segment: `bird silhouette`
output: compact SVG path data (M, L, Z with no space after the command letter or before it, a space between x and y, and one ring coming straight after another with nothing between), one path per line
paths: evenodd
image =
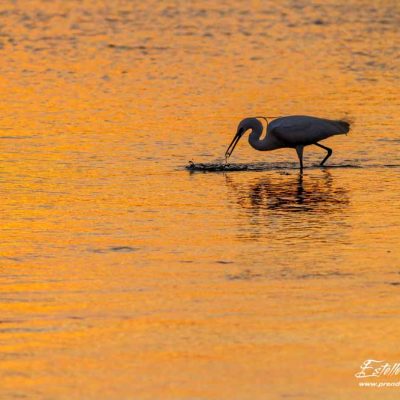
M269 151L284 148L292 148L296 149L300 164L300 170L303 170L303 151L305 146L311 145L315 145L326 150L328 155L320 162L321 167L333 153L332 149L323 145L318 142L335 135L344 134L348 133L350 129L350 124L342 120L331 120L308 116L296 115L276 118L269 125L267 117L255 117L243 119L238 125L237 132L227 150L225 154L226 161L230 157L234 149L242 136L249 130L251 130L248 141L253 148L260 151ZM264 118L267 122L266 135L262 140L263 124L256 118Z

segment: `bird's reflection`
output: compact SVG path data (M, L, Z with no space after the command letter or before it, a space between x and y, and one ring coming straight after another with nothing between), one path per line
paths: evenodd
M226 175L226 182L230 192L234 193L238 204L247 210L257 214L264 212L272 211L290 213L290 212L311 213L329 213L346 208L349 203L349 199L347 190L334 184L333 178L330 172L325 170L322 176L304 176L300 172L297 176L289 175L275 175L272 177L260 177L249 182L242 182L235 179L237 177Z

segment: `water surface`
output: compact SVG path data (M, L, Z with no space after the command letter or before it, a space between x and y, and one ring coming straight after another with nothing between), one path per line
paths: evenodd
M0 6L1 90L0 111L0 236L0 373L2 398L72 399L302 399L398 399L398 389L360 389L354 375L367 358L398 362L400 279L399 256L400 212L399 33L400 13L399 2L355 0L256 2L225 1L159 2L52 1L4 1ZM183 168L189 160L211 163L221 159L242 117L261 115L307 114L330 118L351 118L354 122L350 135L334 137L324 142L335 150L325 169L315 167L325 154L318 147L305 149L305 174L299 175L295 150L286 149L268 153L254 152L243 138L232 157L232 163L267 163L265 170L222 173L190 173Z

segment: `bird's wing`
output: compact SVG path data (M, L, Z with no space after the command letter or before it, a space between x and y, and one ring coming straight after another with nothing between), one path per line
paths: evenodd
M303 120L294 122L288 121L283 121L275 124L271 123L269 129L269 133L275 137L281 142L287 145L297 145L302 139L307 139L309 135L308 133L312 128L310 121Z
M278 140L288 146L292 146L312 144L336 134L345 133L349 131L349 124L343 121L337 121L305 116L292 116L288 117L284 117L271 122L268 128L268 132Z

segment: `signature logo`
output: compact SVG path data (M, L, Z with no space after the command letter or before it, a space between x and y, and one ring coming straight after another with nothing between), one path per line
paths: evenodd
M389 363L383 360L379 360L367 359L360 367L360 371L355 374L355 377L359 378L378 377L383 377L395 376L400 375L400 363Z

